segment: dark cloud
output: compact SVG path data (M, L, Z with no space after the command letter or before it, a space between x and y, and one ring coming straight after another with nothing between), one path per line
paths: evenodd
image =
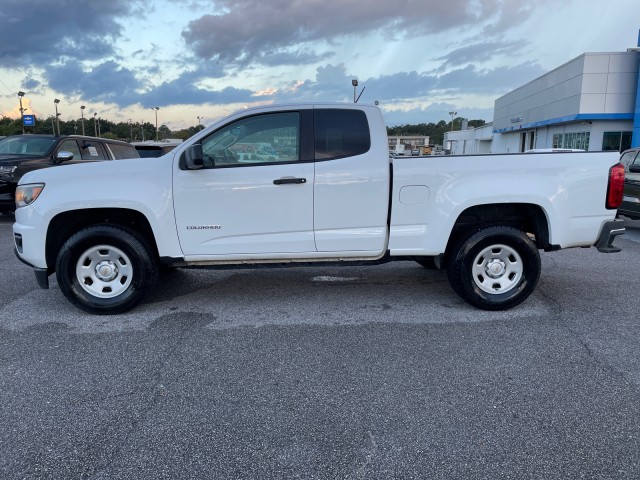
M107 103L115 103L121 106L129 103L136 96L135 91L142 86L132 71L119 65L113 61L107 61L95 67L89 71L84 71L78 63L70 62L60 66L47 68L46 75L49 86L56 91L69 96L78 96L88 101L101 101Z
M358 36L375 32L389 32L389 36L399 34L409 37L446 30L453 27L473 24L496 9L496 0L479 0L472 2L465 0L450 0L446 2L439 0L397 0L393 2L371 2L367 0L325 0L321 2L292 2L288 0L223 0L215 2L215 6L221 13L205 15L191 22L182 34L188 44L192 46L196 54L203 58L218 58L222 61L246 64L263 60L265 51L280 51L288 49L299 49L312 42L329 42L338 37Z
M25 66L31 64L45 65L62 57L72 58L81 60L102 58L113 53L113 39L120 36L122 28L116 19L124 18L137 8L137 2L130 0L112 0L106 1L84 0L67 0L63 2L53 2L49 0L2 0L2 12L0 16L0 66L11 67Z
M527 62L519 65L498 67L491 69L479 69L472 65L459 69L453 70L439 76L437 85L439 90L460 93L501 95L542 75L547 72L538 63Z
M522 48L522 44L499 42L490 42L476 43L456 49L437 59L443 61L443 69L448 66L457 66L469 63L478 63L487 61L499 56L509 55Z
M266 52L259 55L259 63L265 66L299 65L306 65L324 61L333 56L334 52L328 52L321 54L316 54L312 52L304 52L300 51L290 52L286 51Z
M245 89L239 89L232 87L227 87L219 91L196 87L193 80L194 73L185 73L175 80L166 82L144 94L138 95L132 103L139 103L145 106L162 106L182 104L217 104L246 103L254 100L252 97L253 92Z
M358 95L364 89L361 100L370 104L376 100L389 103L398 102L405 102L437 95L481 94L490 95L501 95L541 75L546 72L536 63L524 63L510 67L497 67L493 69L479 69L474 66L456 69L445 73L435 72L403 72L366 79L359 79ZM276 96L278 101L347 101L352 98L353 92L351 80L358 77L348 75L344 64L320 66L316 71L316 78L283 88Z
M29 90L36 90L41 84L41 82L37 80L33 79L28 79L23 82L24 88L28 89Z
M111 103L121 107L137 104L144 106L164 106L182 104L215 103L223 104L252 101L252 91L228 87L220 91L215 91L197 87L197 83L204 78L221 75L221 70L214 65L203 65L201 70L185 72L174 80L165 82L156 87L147 87L135 76L133 71L123 67L113 61L107 61L88 71L83 71L77 63L70 63L60 66L49 68L46 73L49 86L62 94L73 97L79 97L88 102L98 102Z

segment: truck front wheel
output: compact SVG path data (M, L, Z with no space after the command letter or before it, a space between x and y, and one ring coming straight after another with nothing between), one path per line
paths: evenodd
M479 308L487 310L502 310L511 308L521 303L528 298L535 288L540 276L541 265L538 251L535 245L525 232L515 228L506 226L488 226L459 241L452 249L447 268L448 279L454 291L467 302Z
M140 302L144 296L154 285L158 275L158 263L147 241L136 232L125 227L108 225L97 225L83 229L72 236L64 243L57 257L56 266L57 281L63 294L75 305L85 311L97 314L115 314L128 311Z

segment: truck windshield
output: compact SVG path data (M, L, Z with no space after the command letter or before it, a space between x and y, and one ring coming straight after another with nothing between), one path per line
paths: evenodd
M13 137L7 137L1 140L0 141L0 154L6 154L32 156L38 156L47 155L53 148L56 142L55 138L34 137L24 136L17 136Z

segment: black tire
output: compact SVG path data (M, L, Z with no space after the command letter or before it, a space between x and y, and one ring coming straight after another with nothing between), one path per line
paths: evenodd
M158 260L147 242L139 233L122 226L96 225L84 229L71 236L63 245L57 257L56 266L57 281L62 292L75 306L87 312L97 314L116 314L125 312L135 307L154 286L158 277Z
M482 229L459 241L451 250L447 267L447 275L451 286L456 293L470 304L484 310L505 310L520 304L528 298L535 288L539 280L541 267L539 252L532 240L522 231L516 228L505 226L489 226Z

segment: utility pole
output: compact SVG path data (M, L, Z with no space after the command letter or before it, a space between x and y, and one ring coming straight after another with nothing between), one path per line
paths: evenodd
M85 136L84 118L84 115L83 115L85 107L83 104L80 108L81 110L81 117L82 131L82 135Z
M60 130L59 119L60 113L58 113L57 106L60 102L60 100L58 99L54 99L54 103L56 115L56 122L58 133L57 132L58 137L61 133Z
M24 121L24 111L22 103L22 99L25 94L24 92L20 91L17 94L19 98L20 104L20 116L22 127L22 134L25 134Z

